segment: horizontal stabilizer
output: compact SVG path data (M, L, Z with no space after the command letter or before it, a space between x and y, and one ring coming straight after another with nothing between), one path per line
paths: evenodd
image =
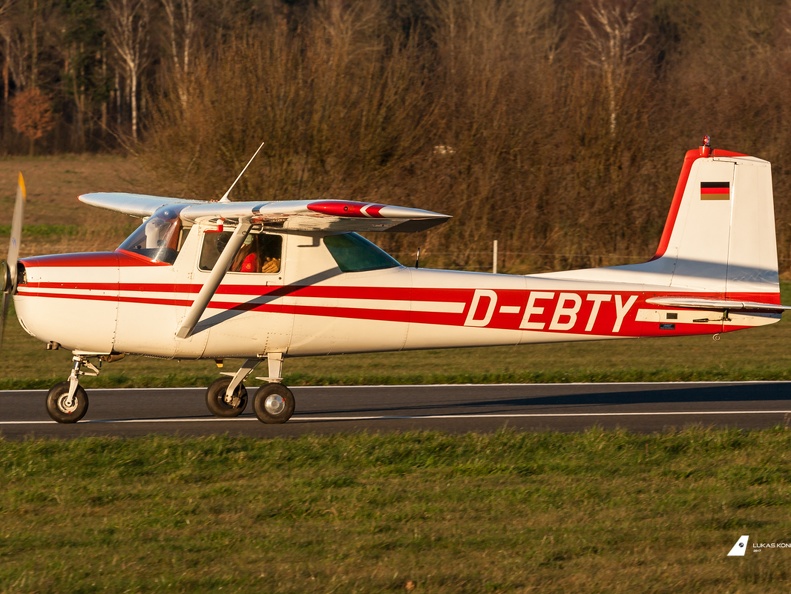
M786 306L778 304L732 300L722 300L702 298L684 297L656 297L645 300L649 304L670 307L674 307L695 309L741 311L768 312L774 312L778 313L787 310L791 310L791 306Z

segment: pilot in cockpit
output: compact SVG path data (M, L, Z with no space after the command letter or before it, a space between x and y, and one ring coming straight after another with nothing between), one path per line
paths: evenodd
M281 240L279 236L264 234L249 234L245 240L242 246L236 255L231 266L231 271L245 272L277 273L280 269Z

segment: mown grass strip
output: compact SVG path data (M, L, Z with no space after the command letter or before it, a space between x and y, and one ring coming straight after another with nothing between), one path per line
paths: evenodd
M238 592L399 592L412 579L420 592L625 592L780 591L791 577L791 549L775 549L737 559L725 556L741 534L751 534L751 542L791 541L791 458L791 432L785 429L749 431L697 429L651 435L593 430L578 434L500 432L454 436L438 433L330 435L284 439L151 437L136 439L91 438L69 441L0 442L0 591L75 592L183 592L224 590Z
M23 228L23 238L46 238L51 239L77 236L80 232L80 227L76 225L48 224L26 224ZM0 238L6 238L10 236L10 225L0 225Z

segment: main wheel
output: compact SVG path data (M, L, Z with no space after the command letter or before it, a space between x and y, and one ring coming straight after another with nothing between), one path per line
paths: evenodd
M72 398L69 398L69 393L70 383L67 381L55 385L48 393L46 401L46 408L49 415L52 419L60 423L75 423L82 419L87 412L89 403L87 395L84 389L78 385Z
M284 385L277 383L269 383L259 388L255 394L253 402L254 411L257 417L261 422L269 424L282 424L289 420L294 411L295 405L295 400L292 392Z
M230 377L224 377L216 380L208 387L206 394L206 401L209 411L216 416L221 417L234 417L238 416L245 410L248 400L248 394L246 389L241 383L236 389L230 402L226 400L226 392L229 385L232 381Z

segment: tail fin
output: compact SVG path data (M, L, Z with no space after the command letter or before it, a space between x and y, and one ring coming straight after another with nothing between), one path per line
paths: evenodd
M542 274L535 276L564 280L640 284L647 293L647 302L662 306L723 311L726 320L729 312L736 310L776 314L791 308L780 305L779 283L771 175L771 166L767 161L725 150L713 150L707 145L687 152L659 247L654 258L647 263Z
M779 293L778 272L771 174L771 168L768 162L741 154L718 150L711 151L706 145L697 150L688 151L662 238L654 260L637 268L664 273L666 282L672 287L687 290L701 290L727 298L728 294L747 293Z

